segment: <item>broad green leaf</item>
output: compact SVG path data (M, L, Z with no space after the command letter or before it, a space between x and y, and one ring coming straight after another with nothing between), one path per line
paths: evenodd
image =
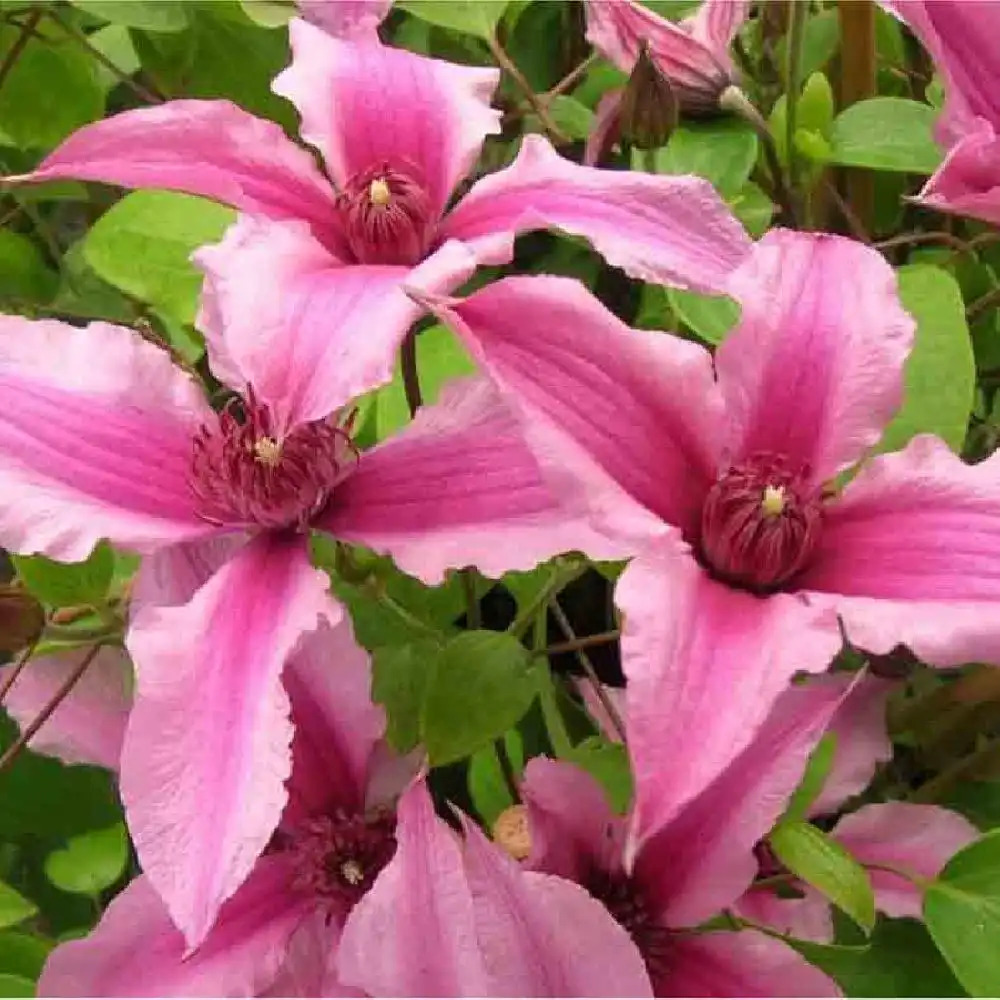
M185 3L174 0L73 0L73 5L87 13L111 23L128 27L160 32L174 32L183 31L189 24Z
M423 740L431 763L436 766L456 761L474 752L514 726L530 707L536 692L535 680L530 668L530 653L510 634L485 631L468 631L454 638L445 647L439 657L425 696L422 717Z
M840 165L925 174L933 173L944 156L932 137L932 127L938 112L930 106L906 99L891 97L877 97L850 105L834 120L831 133L832 161Z
M686 123L676 129L666 146L655 152L656 171L667 174L695 174L709 180L724 196L735 195L748 179L757 158L758 140L749 125L737 119L721 118L708 121ZM636 150L633 166L638 168L641 164Z
M802 78L806 78L827 64L836 53L839 47L840 37L838 11L830 9L813 15L808 18L803 35L800 72ZM787 63L787 46L784 38L777 47L778 66L784 67Z
M950 793L945 805L960 812L973 822L981 831L988 831L1000 826L1000 781L968 781L957 785Z
M876 911L873 892L868 873L842 846L812 824L797 820L778 824L769 836L769 843L777 858L793 873L819 891L868 932L875 924Z
M437 26L486 38L493 37L498 23L503 16L508 0L398 0L396 6L419 18Z
M114 571L114 555L110 546L103 541L93 551L86 561L75 563L60 563L43 556L12 556L17 573L34 596L44 603L55 606L65 606L102 603L107 593Z
M0 973L35 979L39 976L52 946L50 942L38 936L20 930L5 930L0 933Z
M753 238L757 238L763 235L771 225L775 210L774 204L764 191L752 181L748 181L737 193L727 198L728 205Z
M26 978L14 975L0 974L0 997L8 998L23 997L32 997L36 995L34 982Z
M97 78L94 59L74 40L40 24L44 37L29 40L6 77L0 90L0 140L5 135L10 144L25 149L50 149L79 127L101 117L104 111L104 91ZM0 26L0 52L8 53L20 34L19 28Z
M797 107L797 125L804 129L816 132L823 136L827 135L834 121L835 109L835 101L832 88L826 76L821 72L814 72L807 80L802 90Z
M987 834L955 855L925 892L923 914L929 932L960 982L974 996L1000 996L1000 950L996 947L1000 938L1000 829Z
M137 314L136 306L113 286L102 280L87 263L84 253L84 238L69 247L63 256L59 289L52 306L82 318L92 317L129 324L135 321Z
M955 279L942 269L926 265L908 265L898 270L899 290L903 305L917 322L915 345L907 361L905 371L905 394L902 408L888 426L879 444L879 451L893 451L903 447L916 433L932 433L941 437L956 451L960 450L964 441L973 398L975 379L975 363L961 294Z
M249 19L261 26L268 28L284 27L292 17L296 16L296 8L294 0L240 0L241 7Z
M419 639L404 645L385 646L375 650L373 657L373 673L372 698L386 708L387 724L386 739L401 754L412 750L420 740L420 724L421 712L430 679L441 651L440 644L431 639Z
M58 289L59 279L57 273L48 266L34 242L26 236L7 229L0 229L0 302L14 305L32 303L44 304L50 302Z
M236 214L230 209L191 195L162 191L139 191L126 196L101 217L87 235L84 245L85 260L102 279L178 322L191 323L195 316L203 276L188 259L195 249L219 240Z
M586 140L591 130L594 116L592 110L571 96L559 95L550 102L549 111L553 120L571 139L580 140Z
M591 736L575 746L570 760L589 773L602 785L613 810L619 814L625 814L632 799L633 784L628 755L624 745L611 742L599 736Z
M515 802L499 759L495 743L474 752L470 759L467 776L469 793L476 811L486 826L490 828L501 813ZM519 776L523 768L523 749L520 736L516 728L505 733L503 738L506 755L515 776Z
M86 833L70 839L66 846L50 853L45 862L45 874L52 884L66 892L88 895L95 895L113 885L123 875L128 859L128 838L123 824L116 824L107 828Z
M0 928L6 928L20 923L38 912L36 904L27 899L12 887L0 881Z
M667 293L670 304L680 319L705 342L714 345L720 344L739 321L740 311L738 304L733 300L725 296L711 296L669 288Z
M811 753L802 778L790 799L780 822L792 820L800 821L805 819L810 807L821 792L832 767L837 747L837 737L835 732L827 732Z
M105 56L116 68L129 75L136 73L141 65L133 43L130 29L122 24L110 24L87 36L91 45ZM99 79L105 90L109 91L121 83L118 75L97 61L96 70Z
M416 346L418 374L423 402L429 404L436 401L444 384L451 378L474 373L475 367L464 347L450 330L440 324L426 329L417 336ZM397 361L393 381L376 393L376 420L377 436L380 441L410 421L410 416L405 394L400 366Z

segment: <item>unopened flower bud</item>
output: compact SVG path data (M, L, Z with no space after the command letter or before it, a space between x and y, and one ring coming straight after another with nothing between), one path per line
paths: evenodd
M633 69L623 93L620 108L621 134L634 146L641 149L654 149L664 146L678 124L679 102L669 80L659 69L650 57L647 44L643 43Z
M531 841L527 808L522 803L507 808L499 815L493 825L492 834L493 841L517 861L525 860L531 854Z
M20 587L12 585L2 585L0 589L0 650L7 652L14 652L30 645L38 639L45 627L45 612L38 600L27 591Z

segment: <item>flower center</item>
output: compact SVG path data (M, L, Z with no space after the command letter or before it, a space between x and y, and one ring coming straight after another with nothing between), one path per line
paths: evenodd
M426 255L434 236L434 225L429 198L424 185L412 172L384 164L357 174L348 181L339 199L347 242L358 263L371 264L414 265Z
M667 969L671 944L669 930L656 918L635 881L623 873L612 873L596 869L591 874L585 886L592 896L601 901L613 917L629 934L644 960L650 976L655 983Z
M809 483L808 468L793 469L784 457L771 454L756 454L727 470L710 489L702 509L700 544L701 555L711 571L722 580L757 593L772 592L787 584L805 565L815 548L822 527L822 503L820 493Z
M285 850L291 855L295 872L293 888L320 898L346 910L352 908L372 886L376 877L393 857L396 847L394 815L384 810L364 815L338 812L334 814L310 818L291 834Z
M256 401L251 389L245 400L232 399L218 415L216 423L203 425L193 439L190 483L199 516L213 524L256 526L269 529L292 528L304 531L311 519L323 508L336 484L351 472L357 454L345 429L323 420L299 426L282 438L276 437L269 409Z

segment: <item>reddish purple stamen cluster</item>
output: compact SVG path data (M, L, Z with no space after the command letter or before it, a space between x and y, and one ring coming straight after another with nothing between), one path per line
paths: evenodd
M710 490L702 508L700 551L709 569L719 578L755 592L770 592L779 589L804 567L815 547L822 526L822 506L820 493L809 482L808 469L791 467L783 457L771 454L755 454L724 472Z
M293 832L285 849L292 857L295 870L294 889L319 897L344 912L353 907L371 887L376 877L391 860L396 850L395 816L385 810L368 815L339 812L309 819Z
M655 984L668 969L671 943L670 932L656 917L635 881L622 872L614 873L595 869L587 880L586 887L592 896L601 901L613 917L629 934L643 958L650 976Z
M398 169L388 164L382 164L359 173L350 179L339 198L347 243L359 264L414 265L429 251L434 234L434 221L428 194L415 169Z
M194 437L190 481L199 516L214 524L254 526L271 529L292 528L304 531L313 517L322 509L335 485L349 473L357 457L347 432L329 421L318 421L300 426L281 438L275 433L270 411L249 392L246 400L232 399L218 415L217 424L205 424Z

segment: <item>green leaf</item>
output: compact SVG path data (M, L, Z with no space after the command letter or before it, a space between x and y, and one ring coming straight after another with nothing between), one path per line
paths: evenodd
M100 278L181 323L193 323L203 276L189 260L191 253L200 246L218 241L236 215L231 209L192 195L162 191L139 191L126 196L99 219L85 239L84 254L87 262Z
M17 303L49 303L58 289L59 277L47 264L34 242L26 236L3 228L0 232L0 301Z
M20 923L38 912L37 906L6 883L0 881L0 928L6 928Z
M396 6L423 20L440 27L478 36L485 39L492 38L507 5L507 0L398 0Z
M839 20L837 10L826 10L808 17L803 35L800 72L802 78L807 78L828 63L838 50L840 41ZM777 48L778 65L784 67L787 63L787 40L783 38Z
M797 124L801 128L827 136L834 120L835 110L835 101L832 88L826 76L821 72L814 72L808 79L802 90L797 107Z
M436 401L444 384L451 378L474 373L475 367L464 347L451 331L442 325L435 325L426 329L417 336L416 347L418 372L422 398L426 405ZM403 384L401 368L397 361L393 381L375 393L377 439L383 439L409 422L410 417Z
M99 604L105 599L114 571L114 552L106 542L97 545L86 561L78 563L60 563L43 556L11 556L19 576L34 596L44 603L58 607L85 604Z
M52 884L63 891L93 896L117 882L124 872L128 859L128 838L123 824L116 824L107 828L86 833L70 839L66 846L49 854L44 865L46 876Z
M52 946L47 940L23 931L8 930L0 932L0 973L25 977L34 980L39 976Z
M189 23L185 4L172 0L73 0L73 5L87 13L111 23L152 31L165 32L174 32L183 31Z
M880 451L892 451L903 447L916 433L932 433L941 437L956 451L960 450L964 441L973 398L975 379L975 362L961 294L956 281L942 269L927 265L908 265L898 270L899 292L903 305L917 322L915 345L907 361L905 371L905 394L902 408L888 426L878 446Z
M423 738L431 764L436 766L456 761L474 752L514 726L530 707L536 692L535 680L530 668L530 653L510 634L485 631L470 631L458 635L445 646L439 657L424 700L422 719Z
M130 28L121 24L110 24L87 36L90 44L120 70L129 75L136 73L140 68L140 62L133 43ZM106 93L121 83L120 77L98 61L95 71ZM85 193L80 200L86 200Z
M104 111L104 92L96 76L93 59L76 41L41 25L38 30L42 36L28 41L0 88L0 137L6 136L10 144L25 149L50 149L82 125L100 118ZM19 29L5 26L0 29L0 51L7 53L19 37Z
M840 165L885 170L930 174L940 165L943 154L932 138L932 127L939 112L927 105L906 99L890 97L876 97L850 106L835 119L831 132L832 161Z
M475 752L469 760L467 779L470 796L476 811L487 828L491 827L502 811L515 803L498 756L496 745L491 744ZM517 730L513 728L503 736L506 754L515 775L519 776L523 768L523 748L521 738Z
M780 822L805 820L808 810L822 790L834 761L837 744L836 732L827 732L811 753L802 778L790 799Z
M268 28L284 27L292 17L296 16L296 8L294 0L240 0L241 7L249 19L261 26Z
M627 750L622 744L610 742L599 736L591 736L575 746L569 759L589 773L602 785L613 810L619 814L625 814L631 801L633 792L633 783Z
M714 345L720 344L739 321L740 313L739 305L733 300L725 296L711 296L669 288L667 293L670 304L680 319L705 342Z
M987 834L952 857L938 877L927 889L924 897L923 916L929 932L962 985L974 996L1000 996L1000 950L996 946L1000 936L1000 830Z
M842 846L816 827L804 821L781 822L770 834L769 843L777 858L793 873L818 890L868 932L874 927L876 914L873 890L867 872Z
M8 998L21 997L32 997L36 995L34 982L23 977L6 974L0 974L0 997Z
M704 122L685 123L675 130L666 146L656 151L655 155L657 172L671 174L696 174L708 180L725 196L735 195L748 179L757 159L758 139L748 124L737 119L720 118Z
M387 724L386 739L401 754L412 750L420 740L420 725L421 713L430 680L441 652L440 644L432 639L421 639L399 646L387 646L376 649L373 655L373 673L372 698L386 708Z
M987 831L1000 826L1000 781L968 781L955 786L950 792L945 805L960 812L973 822L981 831Z
M549 111L553 120L571 139L580 140L586 140L591 130L594 116L592 111L584 104L572 97L564 95L558 95L550 102Z
M775 207L772 201L762 189L752 181L748 181L736 194L727 198L728 205L753 238L757 238L763 235L770 226L774 215Z

